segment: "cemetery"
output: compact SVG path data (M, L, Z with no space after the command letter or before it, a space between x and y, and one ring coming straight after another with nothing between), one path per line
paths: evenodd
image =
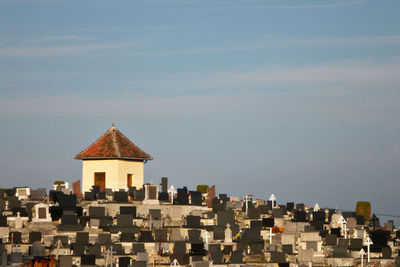
M50 191L44 188L34 189L27 187L0 189L0 266L141 266L191 266L195 267L222 266L400 266L399 253L400 231L391 220L381 226L378 216L372 215L369 203L361 202L354 212L340 212L334 209L324 208L293 202L281 203L273 193L268 200L254 199L251 194L243 197L230 196L222 191L218 195L215 186L201 185L195 188L168 186L168 177L162 177L159 184L152 182L143 184L143 171L136 172L151 156L135 146L113 127L103 136L76 157L91 162L84 171L82 192L79 180L70 187L68 183L57 180ZM99 175L101 164L94 164L106 158L118 165L118 161L135 161L132 166L125 162L122 168L114 171L125 177L111 181L108 171L113 172L111 164ZM94 180L88 178L90 172L94 172Z

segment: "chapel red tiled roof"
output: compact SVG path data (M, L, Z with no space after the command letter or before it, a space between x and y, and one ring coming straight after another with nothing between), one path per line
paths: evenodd
M105 133L91 145L75 156L75 159L117 159L140 160L153 160L152 156L148 154L135 145L116 128L113 126Z

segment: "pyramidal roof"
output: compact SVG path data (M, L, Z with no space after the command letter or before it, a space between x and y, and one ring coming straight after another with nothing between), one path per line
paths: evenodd
M152 156L143 151L122 134L118 129L113 126L105 133L91 145L75 156L75 159L117 159L140 160L153 160Z

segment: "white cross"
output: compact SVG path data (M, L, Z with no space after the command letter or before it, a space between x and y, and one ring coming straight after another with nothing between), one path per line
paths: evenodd
M272 244L272 237L276 235L272 233L272 228L270 228L270 230L269 234L266 235L269 236L270 244Z
M275 204L274 206L276 198L274 194L271 194L270 199L268 200L272 201L272 208L276 207L275 206Z
M320 207L319 207L318 203L316 203L313 209L314 212L316 212L320 211Z
M364 255L366 255L365 251L362 249L364 248L362 248L359 253L359 254L361 258L361 267L363 267L363 259Z
M340 223L341 229L345 231L345 237L347 240L347 234L346 230L348 229L344 230L344 225L348 224L347 223L343 216L341 215L339 218L339 220L337 222L339 225Z
M203 235L203 239L205 240L205 247L207 251L209 247L209 239L211 236L208 231L205 231Z
M169 191L169 192L171 195L171 205L173 202L175 192L176 193L175 189L173 185L171 185L171 186L168 191Z
M177 259L174 259L170 266L180 266L179 261L178 263Z
M363 245L366 245L367 247L367 251L368 261L367 261L369 264L370 260L370 245L374 244L373 243L372 241L368 236L366 240L365 240Z
M347 232L349 229L347 227L347 223L345 223L344 225L343 223L343 228L345 239L347 239Z

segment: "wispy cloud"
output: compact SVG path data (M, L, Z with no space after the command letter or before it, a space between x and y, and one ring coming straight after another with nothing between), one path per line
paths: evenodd
M25 40L26 43L45 43L50 42L69 41L83 41L94 40L95 38L93 37L77 35L59 35L57 36L45 36L37 38Z
M0 116L73 116L107 116L109 111L120 116L141 116L145 114L150 117L207 115L215 113L234 112L241 110L242 114L251 114L257 110L256 114L279 114L284 117L296 117L365 122L400 123L399 112L400 91L396 90L400 82L400 60L395 60L391 63L381 63L374 61L352 61L347 61L305 66L289 67L268 66L254 70L206 74L192 73L161 77L148 80L131 82L130 91L114 91L112 96L94 97L89 93L84 92L71 95L6 99L0 101ZM102 111L97 107L108 107Z
M206 54L215 53L226 53L244 51L250 51L270 49L277 49L311 47L333 47L342 46L355 47L353 46L362 47L396 45L400 44L400 35L379 35L375 36L342 37L308 38L276 38L268 37L255 40L251 42L237 43L228 43L219 46L197 47L185 49L150 51L140 51L136 53L147 55L165 56L184 55Z

